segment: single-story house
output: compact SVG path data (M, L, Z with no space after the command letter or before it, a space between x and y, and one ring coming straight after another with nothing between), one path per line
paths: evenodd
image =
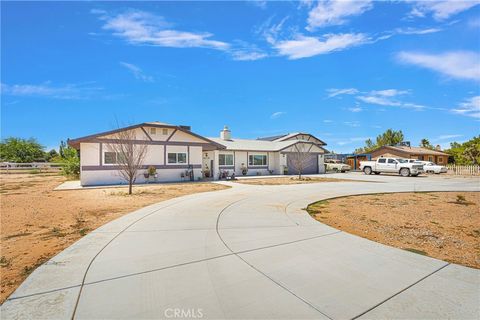
M308 133L293 133L272 137L253 139L240 139L232 138L230 130L226 127L221 131L219 137L211 138L204 137L192 132L190 127L173 125L159 122L147 122L139 124L70 140L67 144L80 151L80 178L82 186L95 185L120 184L125 182L119 173L118 156L112 149L112 144L118 143L117 134L122 131L133 130L135 139L131 143L147 145L141 173L137 177L137 183L143 183L147 181L143 174L152 166L156 168L159 182L180 181L184 179L187 171L194 180L209 177L218 180L222 173L239 175L296 174L293 159L300 149L304 154L308 154L303 167L303 174L324 173L324 166L325 142Z
M415 159L425 161L430 161L442 165L447 165L449 155L439 150L433 150L425 148L419 147L413 147L406 145L404 146L384 146L374 150L371 152L371 156L374 160L381 157L396 157L408 159Z

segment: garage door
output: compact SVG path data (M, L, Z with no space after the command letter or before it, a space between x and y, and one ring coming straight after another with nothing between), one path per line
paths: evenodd
M304 167L302 174L314 174L318 173L318 155L316 154L308 154L306 160L305 158ZM298 174L296 167L292 162L292 156L287 156L287 160L288 172L290 174Z

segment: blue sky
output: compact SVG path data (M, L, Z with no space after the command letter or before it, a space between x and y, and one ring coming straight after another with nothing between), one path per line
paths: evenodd
M252 138L296 131L310 132L328 143L328 148L336 152L349 152L388 128L401 129L415 146L421 138L428 138L433 143L448 147L449 141L465 141L480 132L480 4L472 1L402 2L340 1L304 2L91 2L1 2L1 136L35 137L48 148L57 147L59 141L115 128L116 121L126 124L153 121L191 125L194 132L207 136L217 136L224 124L230 126L234 138Z

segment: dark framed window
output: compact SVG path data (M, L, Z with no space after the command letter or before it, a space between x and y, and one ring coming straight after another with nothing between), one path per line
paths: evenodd
M222 166L233 166L234 164L234 159L232 154L219 154L219 165Z
M187 154L185 153L168 153L168 163L179 163L184 164L182 163L187 163Z
M395 164L397 163L397 161L393 159L388 159L388 163Z
M265 155L249 155L249 166L266 166L267 164L267 156Z
M104 152L104 163L107 164L116 164L117 162L117 154L114 152Z
M386 163L386 159L382 158L383 159L379 159L378 162L379 163Z
M124 161L122 163L122 159L124 159L121 154L114 152L104 152L104 164L114 164L123 163Z

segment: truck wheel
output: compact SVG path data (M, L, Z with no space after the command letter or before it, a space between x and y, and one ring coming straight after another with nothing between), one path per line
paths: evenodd
M404 177L408 177L410 174L410 170L407 168L402 168L400 171L400 175Z
M338 173L338 168L333 168L334 173Z
M369 167L365 167L363 170L364 174L369 175L372 173L372 169Z

